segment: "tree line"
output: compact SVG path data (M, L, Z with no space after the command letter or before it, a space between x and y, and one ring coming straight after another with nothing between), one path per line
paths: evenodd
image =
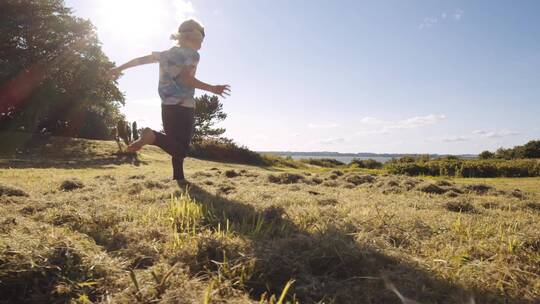
M540 140L533 140L523 145L519 145L512 148L500 148L493 152L488 151L484 151L479 154L479 159L519 159L536 158L540 158Z

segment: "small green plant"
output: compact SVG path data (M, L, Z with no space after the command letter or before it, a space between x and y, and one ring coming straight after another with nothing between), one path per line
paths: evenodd
M167 217L176 231L181 232L191 233L195 234L207 212L204 206L191 199L188 194L179 196L179 198L172 196L169 202L167 212Z
M212 295L214 286L214 282L215 281L211 280L205 292L203 303L206 304L210 304L212 299Z
M150 303L160 300L168 287L167 283L169 279L173 274L177 264L173 264L165 273L161 275L156 273L154 270L151 271L151 275L154 280L154 285L150 288L155 292L151 292L147 294L144 294L140 286L139 281L133 269L129 269L129 275L132 282L135 288L135 292L134 296L139 302Z
M261 304L265 303L270 304L278 304L291 303L295 304L299 302L295 299L294 295L292 302L286 301L288 302L284 302L288 292L290 288L291 288L295 281L293 280L289 280L285 285L278 299L275 295L271 295L269 298L265 292L261 297L261 298L259 302Z
M223 282L227 281L235 287L242 289L246 287L246 283L250 280L254 273L256 260L252 258L240 258L236 260L232 261L228 259L225 251L223 251L223 262L212 261L217 267L217 278L219 282Z

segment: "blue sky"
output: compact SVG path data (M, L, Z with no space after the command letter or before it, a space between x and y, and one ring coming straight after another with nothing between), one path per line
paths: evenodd
M540 17L540 1L340 1L164 0L67 0L66 4L79 16L90 19L96 27L105 52L116 64L173 46L169 37L184 18L193 17L205 24L207 36L202 48L197 78L210 83L232 85L232 96L223 101L228 118L222 125L227 129L226 136L254 150L425 153L473 153L521 144L540 137ZM127 70L119 85L126 96L126 105L122 110L129 120L136 120L142 125L160 129L160 103L157 91L158 65L151 65Z

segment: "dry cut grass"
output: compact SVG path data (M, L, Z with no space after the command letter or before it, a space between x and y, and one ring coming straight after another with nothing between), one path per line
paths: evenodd
M105 303L403 303L410 301L429 303L537 303L540 299L540 213L539 179L469 180L424 179L307 167L294 169L253 167L187 159L187 175L192 184L187 188L170 181L169 158L154 148L144 149L138 156L139 163L113 161L114 143L83 142L89 153L65 157L75 165L57 165L62 155L56 152L55 162L37 157L18 161L13 154L0 163L0 303L46 303L50 302ZM82 155L85 162L75 162Z

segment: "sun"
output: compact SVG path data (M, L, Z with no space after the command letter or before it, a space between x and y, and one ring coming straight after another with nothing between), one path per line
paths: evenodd
M119 39L140 42L146 41L156 35L161 35L167 31L166 22L170 15L167 9L165 1L157 0L98 0L98 18L96 23L97 31L108 34L112 34Z

